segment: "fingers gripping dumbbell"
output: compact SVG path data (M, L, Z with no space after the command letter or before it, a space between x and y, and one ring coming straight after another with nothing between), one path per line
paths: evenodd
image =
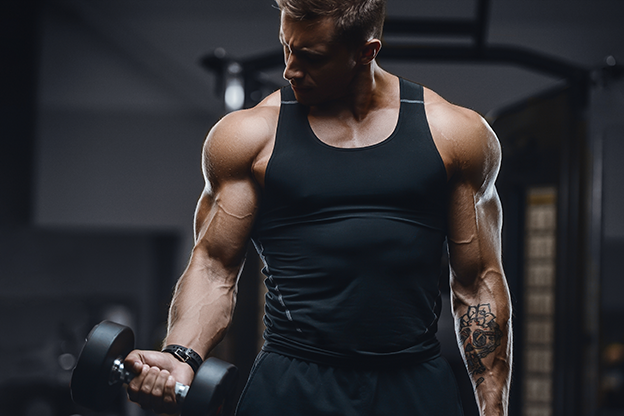
M124 368L123 360L134 348L134 334L130 328L108 321L103 321L92 329L81 352L72 375L70 388L73 400L78 404L96 411L109 410L121 384L130 382L135 375ZM238 373L235 366L211 356L200 366L190 387L177 382L175 389L177 403L181 406L182 416L218 416L231 414L234 407L234 394Z

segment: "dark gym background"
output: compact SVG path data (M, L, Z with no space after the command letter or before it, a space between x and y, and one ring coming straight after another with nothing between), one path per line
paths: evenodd
M192 244L192 217L195 203L203 185L200 169L200 150L205 133L224 112L223 99L215 93L216 76L199 65L200 58L220 47L235 59L256 56L277 50L278 14L269 0L186 0L175 2L160 0L5 0L0 7L1 53L0 170L0 306L1 328L0 415L89 415L69 401L68 382L76 355L89 329L105 317L134 327L141 348L159 348L172 286L184 267ZM624 61L624 3L620 0L492 0L485 42L522 47L587 70L586 98L569 94L569 87L561 78L513 65L445 62L381 62L386 69L432 88L451 101L476 110L510 134L501 139L509 166L502 179L506 217L506 264L517 313L516 371L512 389L511 415L624 415L624 282L619 261L624 252L624 191L621 182L624 172L624 82L621 65ZM541 410L523 405L522 306L523 199L528 185L563 185L578 202L560 201L568 220L576 240L556 242L574 244L584 260L574 278L558 274L554 388ZM236 327L216 353L246 369L259 345L259 278L253 258L240 294ZM388 17L463 19L475 16L474 0L388 0ZM466 415L475 414L455 347L448 310L440 323L444 352L457 370L466 395ZM561 270L579 260L560 248L557 265ZM141 415L137 407L119 402L118 414ZM566 141L580 128L583 142L571 150ZM520 133L511 120L521 120L519 126L536 126ZM266 73L267 79L279 80L279 69ZM562 165L553 178L548 165Z

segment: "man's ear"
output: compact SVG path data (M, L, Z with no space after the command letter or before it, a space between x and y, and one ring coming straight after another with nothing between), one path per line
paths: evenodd
M360 57L361 61L360 63L364 65L370 64L376 57L382 45L381 41L378 39L372 39L367 42L362 48Z

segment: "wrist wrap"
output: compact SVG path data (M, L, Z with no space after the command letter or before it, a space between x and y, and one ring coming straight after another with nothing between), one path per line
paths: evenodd
M200 366L202 365L203 361L200 355L193 350L179 345L172 344L165 347L161 352L166 352L171 354L175 357L180 361L190 365L194 372L196 373Z

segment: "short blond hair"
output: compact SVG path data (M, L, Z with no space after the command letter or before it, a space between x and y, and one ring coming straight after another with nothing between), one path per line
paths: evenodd
M336 34L339 39L356 44L361 44L373 38L381 39L386 10L386 0L275 0L281 12L293 20L314 20L320 18L331 17L336 19Z

